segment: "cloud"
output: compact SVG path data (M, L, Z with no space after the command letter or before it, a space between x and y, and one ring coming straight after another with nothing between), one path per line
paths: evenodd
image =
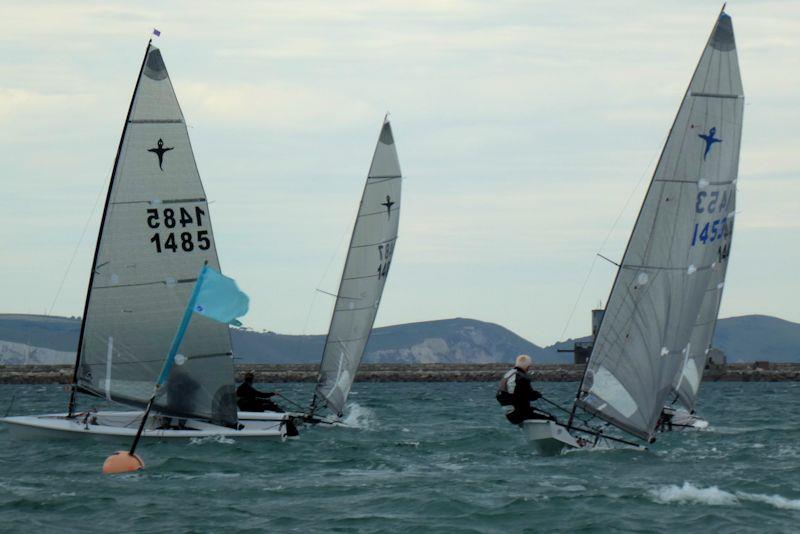
M76 106L85 106L92 101L92 96L87 94L47 94L25 89L11 88L0 88L0 124L17 120L20 115L26 115L34 113L38 116L59 111L65 108Z
M405 182L398 252L379 321L384 323L469 314L510 326L537 341L558 336L598 247L614 260L621 255L666 134L718 8L688 0L641 9L633 0L611 0L600 11L579 3L460 1L456 0L259 2L160 1L136 2L5 2L0 37L9 52L0 57L0 158L4 163L3 212L15 223L6 227L2 242L17 253L7 264L6 284L0 290L12 302L28 300L36 311L50 303L52 290L39 282L68 259L97 193L107 178L147 35L154 24L162 30L161 47L190 128L190 135L209 198L223 263L253 289L253 325L280 331L300 331L318 279L331 291L341 270L341 235L346 243L383 112L391 109ZM732 6L746 95L736 242L725 308L798 318L794 304L777 297L796 287L794 247L786 246L798 226L796 138L790 127L800 119L794 91L800 81L796 22L800 9L794 2L740 2ZM94 222L59 303L65 314L80 313L95 229ZM595 269L568 334L582 335L588 328L583 312L608 294L615 267L601 262ZM312 315L310 331L324 331L329 319L329 305ZM773 267L768 278L761 272L765 256Z
M355 98L344 95L317 90L312 87L277 82L263 85L241 84L198 83L181 84L180 89L181 98L195 113L193 120L201 119L204 115L213 120L237 124L244 122L265 129L287 129L305 131L322 128L328 130L375 119L368 104Z

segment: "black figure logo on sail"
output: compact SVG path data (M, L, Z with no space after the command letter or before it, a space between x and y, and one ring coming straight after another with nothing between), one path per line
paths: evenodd
M164 143L163 139L159 138L157 143L157 147L151 148L146 151L151 152L157 156L160 170L163 172L163 158L165 153L169 151L174 149L174 147L164 147Z
M722 141L721 139L715 138L716 128L712 127L707 134L698 134L698 138L699 137L704 140L706 145L704 154L703 159L705 160L707 155L711 148L714 143L721 143Z
M387 207L387 219L389 219L391 214L391 207L396 203L392 201L389 195L387 195L386 198L386 202L380 204Z

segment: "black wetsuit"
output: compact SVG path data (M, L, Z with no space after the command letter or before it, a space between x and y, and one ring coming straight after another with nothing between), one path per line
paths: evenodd
M262 412L266 410L278 412L284 412L281 408L270 399L276 394L272 392L266 393L260 392L247 382L243 382L236 390L237 403L238 407L241 411L245 411Z
M535 401L542 397L542 394L532 388L530 377L526 372L515 366L513 375L508 372L501 381L497 394L497 399L501 405L511 408L506 414L507 419L513 424L521 424L524 420L531 419L551 419L552 417L544 413L535 411L530 405L530 402ZM513 377L513 386L508 382L512 382ZM509 389L514 390L509 393Z
M658 422L656 428L662 432L673 431L673 425L672 421L674 414L670 414L663 409Z

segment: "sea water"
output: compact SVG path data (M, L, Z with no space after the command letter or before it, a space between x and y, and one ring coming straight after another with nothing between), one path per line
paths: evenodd
M57 532L463 532L743 532L797 532L800 528L800 429L797 383L704 383L698 412L710 420L709 430L663 434L647 451L578 451L555 457L539 457L525 441L520 430L506 423L494 398L494 383L357 383L344 418L351 428L305 428L299 439L282 442L239 442L229 439L204 439L182 444L145 442L139 450L148 467L144 472L119 476L101 475L102 461L121 445L90 441L13 441L5 428L0 429L0 531ZM63 411L67 398L61 386L1 385L0 414L5 412L13 397L13 415ZM567 405L578 384L537 384L550 397ZM311 384L270 385L298 403L309 400Z

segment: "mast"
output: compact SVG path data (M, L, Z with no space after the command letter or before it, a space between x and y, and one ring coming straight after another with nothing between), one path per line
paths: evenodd
M72 417L75 405L75 397L78 386L77 381L81 358L86 321L98 258L100 243L102 237L111 195L125 137L128 127L134 103L141 79L143 70L153 41L149 38L129 106L119 143L108 187L99 228L86 295L84 309L82 317L75 363L72 378L72 386L68 403L68 417Z

